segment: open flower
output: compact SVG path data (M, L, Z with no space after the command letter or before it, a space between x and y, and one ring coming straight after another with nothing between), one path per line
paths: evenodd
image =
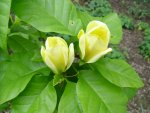
M110 48L108 48L108 44L110 39L110 32L106 24L102 22L98 21L92 21L87 25L86 32L86 33L81 29L78 34L79 42L79 46L81 53L81 59L88 63L92 63L95 62L101 57L111 51L113 50Z
M68 49L68 46L65 40L59 37L48 37L45 44L46 48L42 46L41 50L41 54L44 61L48 66L55 74L59 74L66 71L71 65L73 63L74 59L74 46L72 42L69 47Z

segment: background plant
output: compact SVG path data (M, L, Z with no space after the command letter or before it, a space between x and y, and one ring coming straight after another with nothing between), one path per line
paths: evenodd
M133 19L125 15L121 14L120 17L122 25L123 28L132 30L133 28L134 30L134 24Z
M105 56L112 59L119 59L126 60L125 56L121 51L118 46L119 45L110 45L112 49L112 52L111 52Z
M150 17L149 14L150 16L149 10L150 12L149 7L149 3L148 5L149 1L147 0L148 1L144 0L146 1L142 1L143 4L145 4L144 6L145 6L144 8L143 5L142 6L141 1L135 0L134 0L132 5L129 6L129 14L130 14L134 16L136 18L142 19L146 17Z
M77 8L80 10L86 11L91 15L97 17L102 17L108 15L108 14L113 12L112 9L111 5L110 4L107 0L87 0L87 2L85 2L85 3L82 7L80 4L76 3Z
M149 59L150 57L150 35L148 36L146 36L142 42L139 47L140 51L140 53L143 57L144 56L145 59Z

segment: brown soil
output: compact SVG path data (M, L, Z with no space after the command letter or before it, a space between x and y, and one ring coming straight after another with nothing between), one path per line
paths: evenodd
M121 41L120 48L123 52L128 52L127 59L129 63L133 66L142 79L144 83L144 87L139 90L135 98L130 102L128 108L129 106L129 113L150 113L150 62L146 61L139 53L139 51L138 47L142 40L143 40L143 36L142 32L135 30L134 31L128 30L123 30L123 40ZM116 12L121 13L127 14L128 7L123 7L122 9L121 0L110 0L110 2L113 8ZM132 2L127 0L126 0L127 4L130 4Z
M139 53L139 51L138 47L141 42L143 38L143 36L141 32L137 31L124 30L123 40L122 41L120 45L120 47L123 52L126 51L128 52L128 56L127 58L128 62L132 65L139 74L143 81L145 86L141 89L138 92L135 98L131 101L129 105L129 109L130 113L150 113L150 61L149 63L145 60L143 58Z

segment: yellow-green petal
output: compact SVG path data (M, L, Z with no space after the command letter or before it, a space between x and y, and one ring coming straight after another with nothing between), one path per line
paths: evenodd
M82 28L79 32L77 37L78 37L79 40L84 34L84 30Z
M87 32L86 30L87 34L96 35L97 35L98 38L102 40L104 40L102 41L106 43L106 45L108 45L110 38L110 32L106 24L102 22L98 21L93 21L89 23L87 27Z
M112 51L112 48L109 48L105 50L106 51L101 52L98 54L94 56L86 62L88 63L92 63L96 62L99 58Z
M48 37L45 44L46 48L46 49L50 49L55 47L57 45L68 47L68 46L64 39L63 39L59 37Z
M81 35L83 36L79 39L79 46L81 53L81 59L84 59L85 55L85 45L86 47L85 42L86 44L85 40L86 36L85 35Z
M87 61L93 57L101 52L105 51L107 48L107 47L103 41L103 40L98 39L97 36L93 35L87 35L86 38L85 55L84 60Z
M74 54L74 46L72 42L69 47L69 57L68 55L69 59L68 57L68 62L66 70L69 69L74 60L75 55Z
M43 45L41 48L41 55L44 61L45 57L45 47Z
M55 74L59 74L59 72L56 67L48 56L47 54L45 57L45 60L44 60L47 65Z
M65 61L65 57L63 53L63 49L62 48L64 47L58 46L54 47L56 48L51 49L51 51L46 51L48 54L47 55L51 61L55 66L60 73L65 71L65 66L66 68Z

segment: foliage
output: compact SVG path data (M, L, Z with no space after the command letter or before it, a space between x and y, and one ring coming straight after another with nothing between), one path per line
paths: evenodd
M119 43L121 39L122 35L121 23L116 13L112 13L101 18L99 17L93 17L84 12L77 10L70 0L31 0L12 0L12 4L9 0L1 0L0 5L1 12L6 12L4 13L0 13L0 24L5 25L0 27L0 33L5 35L0 36L1 47L0 54L0 110L6 107L8 101L11 107L10 111L13 113L68 113L72 112L81 113L127 113L127 103L135 93L137 89L143 86L143 84L138 75L132 67L123 60L116 59L102 58L97 62L90 64L82 63L79 58L77 34L81 28L85 30L85 29L90 20L100 20L106 23L110 30L111 34L111 43ZM54 86L53 82L56 77L54 73L45 65L41 57L40 52L41 45L44 45L47 36L60 35L69 43L73 42L75 44L76 58L70 69L62 74L63 81ZM9 16L10 8L13 13ZM8 31L8 25L9 23L9 33Z
M125 15L120 15L120 17L122 25L123 28L130 29L130 30L134 29L134 24L133 19Z
M125 60L125 58L124 54L120 51L119 47L118 47L114 45L112 46L111 46L113 50L113 51L106 55L106 57L113 59L120 59Z
M6 50L7 48L6 44L7 42L7 34L9 30L8 31L8 26L9 16L11 4L11 0L1 0L0 5L0 12L1 10L0 17L0 21L1 19L0 24L0 47Z
M138 29L141 30L143 30L144 34L144 39L141 43L139 47L140 54L146 59L149 59L150 57L150 28L149 24L148 24L144 22L140 22L138 25Z
M148 28L144 30L144 35L146 36L150 36L150 28Z
M93 16L97 16L101 17L105 16L113 11L112 10L110 3L106 0L92 0L88 2L85 4L85 9L89 12L91 12L89 13Z
M141 2L149 3L150 1L148 0L142 0L144 1L138 0L134 0L140 3Z
M141 20L140 21L137 25L138 29L138 30L142 30L144 33L144 39L139 46L139 52L144 58L149 60L150 56L150 51L149 53L150 49L150 37L149 39L150 35L150 27L148 23L144 22ZM150 16L149 10L150 12L149 8L149 4L148 4L150 1L148 0L146 0L142 1L142 5L140 0L135 0L131 6L129 8L129 13L133 15L134 15L135 18L143 19L144 18L148 18L150 17L149 14Z
M83 7L79 4L76 3L76 7L80 10L82 11L86 11L90 13L90 15L97 17L103 17L109 14L110 13L112 13L112 9L110 3L106 0L89 0L86 2L85 3Z
M129 6L129 14L133 15L135 18L139 18L140 19L146 17L150 17L149 14L150 16L149 10L150 12L149 8L149 4L148 6L145 0L145 4L143 7L139 1L139 3L136 1L134 1L132 5ZM143 1L142 2L143 4Z
M146 36L142 42L139 47L140 51L140 53L143 57L144 56L145 59L150 59L150 35L148 36Z
M10 103L5 103L1 105L0 106L0 113L2 113L4 109L6 110L7 109L8 110L10 105L8 104Z
M141 21L138 23L138 30L146 30L149 26L149 24L145 22Z

